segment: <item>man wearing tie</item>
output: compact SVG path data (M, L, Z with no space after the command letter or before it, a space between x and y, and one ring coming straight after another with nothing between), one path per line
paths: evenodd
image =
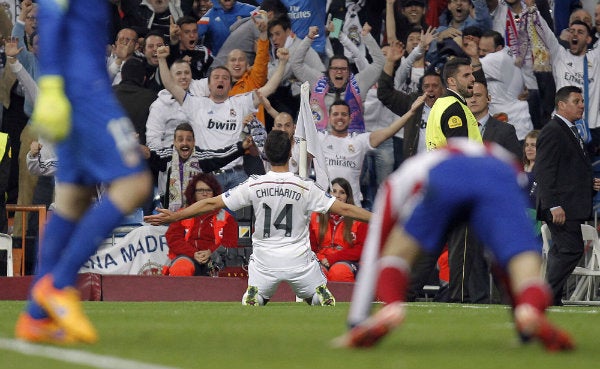
M509 151L514 154L517 159L520 159L522 155L522 147L518 140L515 127L511 124L500 121L491 116L489 110L489 105L491 98L485 81L475 81L473 88L473 96L466 99L467 105L477 120L479 124L480 131L484 142L495 142Z
M491 100L485 81L476 81L473 86L473 95L465 100L469 109L478 121L480 131L484 142L494 142L503 147L514 155L516 160L521 158L522 154L522 149L517 137L516 130L513 125L498 120L492 117L489 112L489 104ZM472 232L468 232L466 236L467 242L472 244L472 256L473 260L470 266L465 265L465 268L470 268L470 276L467 282L470 303L489 303L491 298L490 293L490 286L489 273L490 267L484 256L484 244Z
M574 124L584 114L584 101L581 88L573 86L564 86L557 91L555 99L556 114L542 129L537 141L537 157L534 169L535 177L538 183L536 204L538 219L547 222L553 242L548 254L546 277L554 293L554 305L562 305L563 288L566 281L582 257L584 248L580 225L592 217L592 199L596 191L600 190L600 179L593 178L593 171L590 159Z

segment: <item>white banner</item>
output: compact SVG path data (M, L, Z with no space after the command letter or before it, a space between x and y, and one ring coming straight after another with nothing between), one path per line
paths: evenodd
M96 253L89 258L87 262L83 265L79 272L84 273L139 275L150 275L161 274L162 266L169 263L168 252L168 247L165 236L168 226L141 226L134 229L122 237L114 237L114 243L112 238L105 240Z

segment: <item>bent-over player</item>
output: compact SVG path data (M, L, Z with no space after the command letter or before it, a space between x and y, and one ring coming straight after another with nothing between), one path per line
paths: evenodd
M540 341L548 351L570 350L575 346L569 335L551 324L544 315L545 309L552 304L552 293L547 283L540 277L541 255L531 222L527 215L525 194L518 184L516 168L510 153L496 144L485 145L463 138L449 139L446 147L418 155L408 160L386 180L378 194L362 257L362 267L357 280L348 319L351 330L334 341L335 346L364 347L372 346L393 329L402 323L405 317L405 301L411 267L420 251L439 252L446 232L461 222L467 222L492 251L506 289L512 299L514 319L517 331L524 342L534 339ZM368 317L374 293L386 304L375 315Z

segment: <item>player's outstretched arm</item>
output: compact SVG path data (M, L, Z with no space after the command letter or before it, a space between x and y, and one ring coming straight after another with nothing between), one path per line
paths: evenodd
M157 209L158 214L147 216L144 217L144 221L153 225L163 225L200 215L220 209L224 208L225 205L222 199L222 195L201 200L179 211L175 212L165 209Z
M346 217L365 222L369 222L372 213L362 208L336 200L335 200L331 207L328 211Z

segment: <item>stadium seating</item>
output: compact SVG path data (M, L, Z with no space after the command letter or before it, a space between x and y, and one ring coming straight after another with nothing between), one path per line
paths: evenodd
M0 233L0 250L5 250L7 255L6 256L6 265L7 263L6 270L7 270L6 274L9 278L13 276L13 268L12 245L12 237L4 233Z
M578 279L575 289L566 303L581 304L579 303L588 304L600 305L600 301L594 301L598 299L598 277L600 277L600 242L597 230L593 227L589 225L582 225L582 232L584 241L586 245L586 253L584 257L585 260L583 266L576 267L572 274Z
M20 212L22 226L20 238L21 242L21 249L17 248L15 251L14 260L15 264L14 265L16 275L26 275L28 270L32 273L35 262L34 260L25 260L28 252L26 247L27 243L27 214L31 212L38 212L38 224L46 224L47 210L46 205L26 205L6 204L6 210L9 211ZM44 227L38 227L38 238L42 240ZM19 236L13 234L13 238L18 238ZM26 266L30 266L30 268L26 268Z
M598 293L600 272L600 242L597 229L591 225L583 224L581 226L583 239L585 244L584 256L582 260L582 266L576 267L572 274L574 280L574 289L572 293L568 294L568 299L563 302L567 304L600 305L600 297ZM544 262L542 272L545 276L546 261L551 241L551 235L548 227L545 223L542 227L543 251Z

